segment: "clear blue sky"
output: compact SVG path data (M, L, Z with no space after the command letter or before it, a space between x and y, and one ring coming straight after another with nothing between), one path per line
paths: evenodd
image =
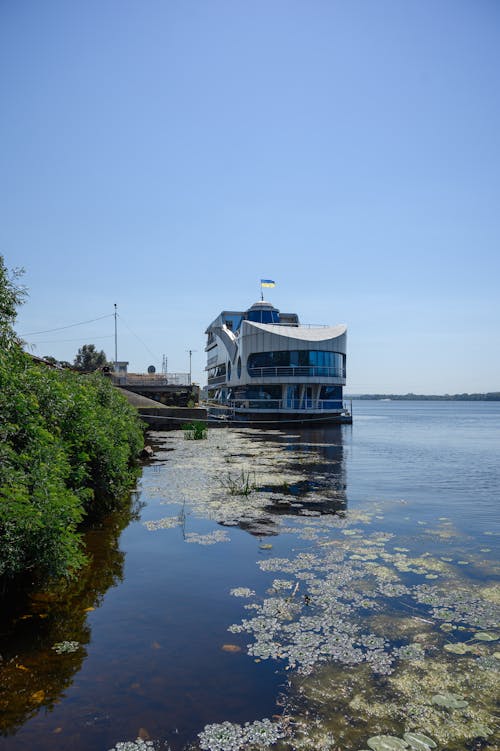
M31 296L19 315L18 333L40 331L112 313L116 301L121 317L118 356L140 372L167 353L170 371L188 371L187 349L193 349L193 375L204 384L204 329L222 308L246 309L258 297L260 277L275 279L278 286L267 295L281 310L299 313L302 322L348 324L348 391L437 393L500 390L500 3L495 0L250 0L86 0L79 2L48 0L0 1L0 249L9 267L24 266ZM72 360L80 344L93 342L113 356L113 320L109 318L86 326L29 337L38 354Z

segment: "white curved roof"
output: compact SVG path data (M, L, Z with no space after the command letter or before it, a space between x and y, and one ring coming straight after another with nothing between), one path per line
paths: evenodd
M246 325L257 328L267 333L311 342L328 340L336 338L345 334L347 330L347 326L343 324L338 325L313 328L305 326L287 326L272 324L263 324L255 322L245 321Z

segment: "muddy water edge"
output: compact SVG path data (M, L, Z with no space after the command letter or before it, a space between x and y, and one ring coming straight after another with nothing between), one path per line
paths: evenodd
M353 426L259 431L250 429L209 431L208 440L186 441L182 432L152 435L157 449L125 511L111 515L85 535L91 562L76 580L3 610L0 623L0 749L103 751L153 748L230 750L241 748L314 749L448 749L499 749L500 586L498 516L500 405L479 403L359 402Z

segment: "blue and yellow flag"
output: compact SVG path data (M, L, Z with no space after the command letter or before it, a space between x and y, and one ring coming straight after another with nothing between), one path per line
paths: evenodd
M272 288L276 286L276 285L275 281L268 279L261 279L261 287L264 288Z

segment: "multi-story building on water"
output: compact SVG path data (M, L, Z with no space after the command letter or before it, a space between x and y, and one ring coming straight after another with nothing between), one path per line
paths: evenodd
M282 313L269 302L261 300L245 311L222 311L207 329L208 412L234 419L265 422L274 420L314 422L351 422L351 417L343 402L343 390L346 380L346 325L316 326L301 325L296 313Z

